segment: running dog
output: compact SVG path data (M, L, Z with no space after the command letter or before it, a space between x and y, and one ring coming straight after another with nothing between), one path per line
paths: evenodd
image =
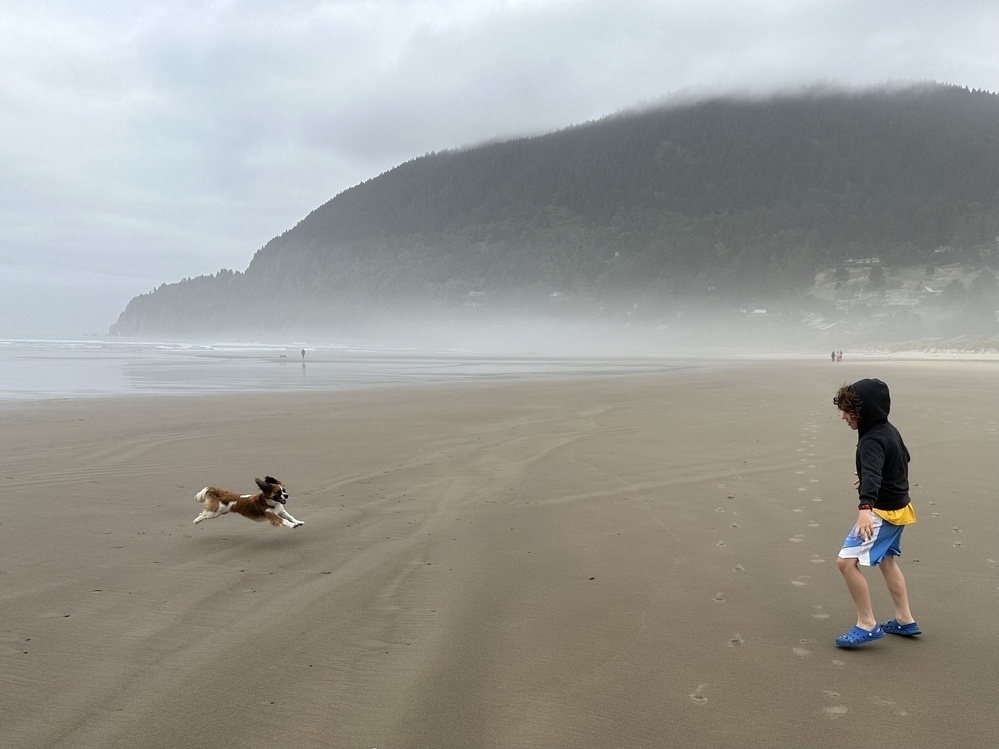
M278 480L270 476L266 476L262 482L259 478L254 479L260 490L259 494L251 495L247 494L241 495L215 487L205 487L195 497L198 502L204 505L204 510L193 520L194 524L232 512L237 513L253 521L260 522L266 520L275 526L294 528L305 524L288 513L283 507L289 495Z

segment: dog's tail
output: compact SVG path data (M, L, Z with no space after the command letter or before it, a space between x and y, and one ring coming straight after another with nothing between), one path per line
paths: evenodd
M204 504L206 500L208 491L209 491L209 487L206 487L194 496L197 502Z

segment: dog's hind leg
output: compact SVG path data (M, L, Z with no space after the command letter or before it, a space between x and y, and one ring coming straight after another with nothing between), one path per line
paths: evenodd
M223 514L227 514L230 510L230 506L225 504L219 504L219 506L213 511L206 509L201 512L193 521L194 524L198 524L204 520L211 519Z

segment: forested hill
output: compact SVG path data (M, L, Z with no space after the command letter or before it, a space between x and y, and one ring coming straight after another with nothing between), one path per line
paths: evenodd
M549 314L554 299L577 315L595 314L613 300L655 308L685 303L709 293L722 301L794 295L809 287L817 269L837 266L849 258L879 256L887 266L926 263L940 246L971 254L995 247L999 206L999 95L952 86L927 84L857 93L825 91L752 100L717 99L625 113L544 135L423 156L341 193L258 251L245 272L228 271L166 285L132 300L110 332L119 335L156 334L183 335L261 330L337 331L340 326L376 315L422 311L445 317L469 314L469 309Z

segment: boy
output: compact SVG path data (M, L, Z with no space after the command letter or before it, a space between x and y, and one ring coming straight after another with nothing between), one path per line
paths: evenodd
M885 632L908 637L920 635L921 631L910 613L905 580L894 558L901 555L900 540L904 526L917 520L909 498L908 470L909 454L899 432L887 419L890 408L890 394L886 384L876 379L863 379L851 385L843 385L832 400L842 413L842 419L858 433L855 486L859 493L859 512L856 524L846 539L837 561L857 611L857 626L835 640L841 648L854 648L884 637ZM894 605L895 618L879 625L873 613L868 585L859 566L873 566L880 568Z

